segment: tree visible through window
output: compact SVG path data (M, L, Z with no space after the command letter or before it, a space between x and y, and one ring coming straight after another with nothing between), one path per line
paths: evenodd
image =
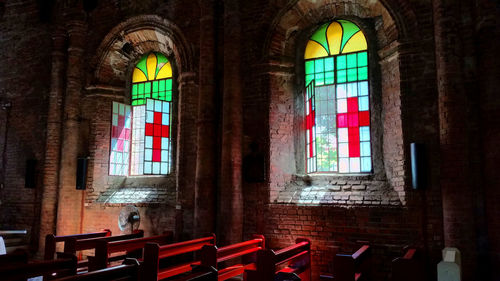
M153 52L143 57L134 68L132 76L131 98L132 102L131 106L119 103L113 101L110 159L110 167L109 174L125 176L130 175L164 175L170 173L172 162L171 126L172 114L172 65L162 53Z
M306 157L306 168L308 173L321 172L346 173L359 173L372 172L370 133L370 116L368 74L368 60L367 43L364 35L358 26L348 20L336 20L319 27L310 38L305 49L305 83L306 87L304 91L305 105Z

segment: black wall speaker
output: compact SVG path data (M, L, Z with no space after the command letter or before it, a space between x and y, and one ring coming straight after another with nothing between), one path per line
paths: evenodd
M86 188L87 168L87 162L88 162L87 158L78 158L77 161L77 166L76 185L76 189L79 190L85 190Z
M411 143L411 161L412 181L412 185L413 189L422 189L426 187L427 181L427 165L425 145L418 143Z
M36 159L29 159L26 161L25 180L25 188L36 188L36 181L37 175L36 171L37 161Z

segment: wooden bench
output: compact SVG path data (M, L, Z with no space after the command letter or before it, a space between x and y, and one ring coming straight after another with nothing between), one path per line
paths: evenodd
M201 265L205 267L213 267L218 269L218 280L221 281L243 274L247 270L256 270L256 252L265 248L265 238L261 235L255 235L254 239L247 241L219 248L213 245L209 246L203 246L201 254ZM232 260L238 259L242 257L242 262L222 268L218 267L221 263Z
M370 280L371 250L369 245L364 245L352 255L344 254L338 254L333 258L334 275L321 275L319 280L329 280L333 279L336 281L355 281Z
M164 268L160 268L160 264L161 260L176 256L178 257L182 255L195 253L201 250L206 245L215 245L216 238L214 234L207 237L161 246L157 243L147 243L145 247L144 254L143 271L143 281L155 281L182 274L191 271L192 267L200 264L199 260L191 260L187 262L174 264ZM200 270L198 274L204 274L206 273ZM193 279L197 274L193 274Z
M135 259L131 258L126 258L122 265L85 273L62 278L56 279L53 281L136 281L140 280L139 277L139 270L140 266L139 262Z
M102 237L111 236L111 231L107 229L99 232L80 234L60 236L56 236L53 234L48 234L45 239L45 245L44 260L50 260L54 259L55 254L56 250L56 243L61 242L67 243L66 242L72 239L85 239L98 237Z
M404 255L393 260L392 263L392 281L410 281L425 280L424 271L423 267L416 248L407 248Z
M0 255L0 267L1 267L12 264L24 264L28 263L28 253L26 250L22 249L17 249L11 253Z
M278 275L285 277L295 274L303 281L311 281L311 254L310 249L311 245L310 240L303 238L298 238L295 244L285 248L275 251L268 249L259 250L257 254L257 263L256 270L247 270L247 281L276 280Z
M163 235L118 241L111 241L102 240L98 241L95 250L95 256L88 256L89 263L88 265L89 271L93 271L106 268L110 261L122 260L127 257L142 259L142 255L143 249L148 242L157 243L161 245L169 243L172 241L173 236L172 232L168 232ZM121 252L126 252L126 255L112 256L112 255Z
M0 267L0 278L4 281L23 281L29 278L43 276L43 280L51 280L60 277L75 275L76 273L77 260L75 256L66 255L65 258L50 260L46 260L35 262L31 262L23 264L17 263Z

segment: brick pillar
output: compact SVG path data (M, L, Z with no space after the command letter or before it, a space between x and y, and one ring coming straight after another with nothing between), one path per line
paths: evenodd
M56 229L56 221L59 177L61 140L61 107L64 88L64 76L66 64L65 63L66 56L65 52L67 41L67 36L66 31L61 28L55 31L52 35L53 48L52 51L51 85L49 97L49 106L48 110L45 157L43 172L43 193L41 207L39 253L43 251L45 247L45 235L55 233Z
M436 58L439 105L441 165L440 171L443 211L444 237L445 247L458 247L462 254L462 260L463 280L482 280L477 270L478 262L478 250L477 246L479 229L475 217L477 213L477 195L481 188L479 183L474 181L478 179L477 168L477 157L481 151L476 150L477 142L476 130L480 127L477 123L477 108L476 99L471 74L475 70L470 68L474 64L473 54L470 45L473 39L473 32L471 18L471 12L467 7L470 3L463 1L459 4L453 0L433 0L435 28Z
M222 110L222 136L221 169L219 197L220 198L217 223L218 231L222 244L239 242L242 238L243 218L243 201L241 177L242 143L242 99L240 69L241 28L239 18L239 12L238 1L224 1L224 78Z
M214 0L200 0L201 15L200 22L200 53L199 76L198 114L197 127L197 153L195 187L194 235L199 236L205 233L215 232L215 204L217 176L216 154L217 134L217 128L215 124L216 117L215 88L215 37Z
M195 175L196 155L196 123L197 101L198 88L196 82L196 73L190 72L180 73L178 80L179 84L178 107L177 147L177 207L176 234L179 235L183 232L192 233L193 223L193 216L195 185Z
M64 119L63 135L61 151L61 164L59 180L58 212L57 215L57 235L63 235L80 233L81 229L82 213L82 202L85 191L75 189L76 185L76 167L78 154L79 138L80 97L83 84L83 71L85 63L83 55L86 37L86 24L82 21L74 19L68 22L69 45L66 77L67 85L64 100Z

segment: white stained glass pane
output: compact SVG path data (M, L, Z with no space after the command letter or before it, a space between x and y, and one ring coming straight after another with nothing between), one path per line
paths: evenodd
M110 175L115 175L115 164L111 163L109 165L109 171Z
M368 82L366 81L362 82L359 82L358 85L358 95L361 96L368 96L369 92L368 91Z
M146 123L154 123L154 112L152 111L146 111Z
M118 116L117 114L113 114L112 117L112 125L114 126L118 126Z
M364 97L359 97L358 102L359 100L359 111L368 111L369 109L369 103L368 96L362 96Z
M348 157L349 155L348 143L339 143L339 157Z
M116 163L116 152L112 151L111 150L110 157L110 162L112 163Z
M360 172L360 158L358 157L354 157L356 158L350 158L350 172Z
M339 84L338 86L337 84L336 90L337 88L336 92L337 94L337 98L346 98L347 96L347 88L346 84Z
M350 97L356 97L357 95L357 83L348 83L347 86L347 96Z
M155 100L154 103L154 111L157 112L162 112L162 102L158 100Z
M349 172L349 158L339 158L339 172L344 173Z
M128 173L129 167L128 165L124 165L123 168L123 174L125 177Z
M119 104L119 115L125 115L125 105L123 104Z
M151 174L152 172L152 162L146 161L144 163L144 168L143 173L146 174Z
M124 152L129 152L130 145L129 141L124 141Z
M348 128L339 128L338 131L339 136L338 139L339 142L348 142Z
M113 113L118 114L119 110L119 103L115 102L114 101L112 106L113 108Z
M163 102L163 112L168 113L170 113L170 102Z
M361 127L360 128L360 141L370 141L370 134L369 127L367 126L363 126Z
M127 165L128 165L128 161L127 161L129 158L129 153L123 153L123 157L122 155L123 159L123 163Z
M115 170L115 175L122 175L122 165L120 164L116 164L115 167L116 167Z
M166 150L162 150L161 153L161 160L164 162L168 161L168 151Z
M146 106L148 111L153 111L154 109L154 100L152 99L146 99Z
M147 161L152 161L152 149L145 149L145 156L144 160Z
M160 162L153 162L152 169L152 173L155 174L160 174Z
M337 102L337 113L347 113L347 99L338 99Z
M169 149L169 138L166 138L162 137L161 142L162 142L161 145L162 149Z
M168 163L161 163L161 174L168 174L168 165L169 167Z
M121 161L123 161L122 157L122 153L120 152L116 152L116 156L115 160L116 158L116 163L124 163Z
M370 172L372 168L371 165L371 157L362 157L361 160L361 171L364 172Z
M362 156L370 156L371 153L370 142L361 142L361 148L360 146L361 152L360 151L361 155Z
M169 115L165 113L163 113L162 116L162 125L169 125Z
M151 136L145 136L145 148L152 148L153 146L153 137Z

